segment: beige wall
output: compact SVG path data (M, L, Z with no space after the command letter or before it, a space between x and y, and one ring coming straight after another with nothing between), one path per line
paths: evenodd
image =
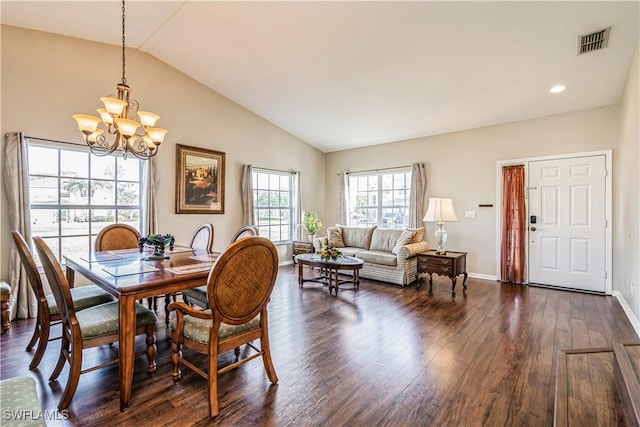
M614 261L614 288L620 293L632 310L636 319L640 319L640 209L639 205L640 195L640 175L638 169L640 162L640 90L639 86L640 76L640 40L628 76L621 107L619 127L618 186L617 190L618 202L615 218Z
M302 170L303 209L321 211L323 200L316 195L324 195L324 154L311 146L149 55L133 50L127 50L127 81L132 89L132 98L140 101L141 108L156 112L161 118L157 125L170 130L158 156L161 173L161 188L158 199L160 232L174 234L178 242L187 242L192 232L202 222L212 222L215 228L215 250L223 249L236 229L241 226L240 178L243 164L283 170ZM121 51L120 47L12 27L2 26L1 132L21 131L30 136L81 143L82 139L71 116L75 113L93 113L99 106L99 98L115 92L114 87L121 77ZM224 215L174 215L175 143L218 150L226 153L226 195ZM7 279L10 241L6 194L2 190L0 241L2 258L0 277ZM289 247L280 247L281 260L288 260Z
M467 264L468 271L473 274L495 277L496 271L496 213L500 202L496 198L496 162L502 160L609 149L615 149L617 145L618 107L609 107L578 112L416 139L328 154L326 158L326 208L324 213L327 225L336 221L337 201L335 191L338 187L337 173L344 170L355 171L407 165L413 162L425 162L427 174L427 197L436 196L453 198L459 222L446 224L448 234L447 249L468 251ZM431 244L434 240L435 225L428 222L426 238ZM476 219L465 218L465 211L476 211ZM493 207L479 207L478 204L493 204Z

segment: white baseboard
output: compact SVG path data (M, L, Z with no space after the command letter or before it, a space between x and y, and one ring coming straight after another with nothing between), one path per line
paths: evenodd
M618 301L622 307L637 335L640 337L640 321L637 319L632 310L623 296L619 291L613 291L612 295L617 298Z
M494 275L490 275L477 273L473 273L469 272L468 274L468 278L469 277L480 279L493 281L497 281L498 280L496 276Z

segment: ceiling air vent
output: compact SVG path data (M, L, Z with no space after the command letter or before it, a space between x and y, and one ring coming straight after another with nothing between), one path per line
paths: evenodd
M587 34L579 36L578 56L579 55L606 48L608 45L610 31L611 27Z

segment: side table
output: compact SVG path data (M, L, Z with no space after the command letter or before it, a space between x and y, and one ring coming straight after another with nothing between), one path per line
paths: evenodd
M292 241L292 259L295 266L296 262L296 255L310 253L314 253L314 248L312 242L304 241Z
M433 274L437 274L447 276L452 280L452 286L451 293L455 296L455 288L458 275L464 274L463 288L466 289L467 272L466 269L466 252L461 252L447 251L446 254L437 254L434 249L429 251L417 254L417 273L419 278L416 287L419 288L422 281L422 275L429 274L429 281L430 287L429 292L432 292Z

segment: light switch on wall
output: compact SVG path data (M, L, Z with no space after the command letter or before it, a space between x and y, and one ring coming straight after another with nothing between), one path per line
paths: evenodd
M476 211L465 211L465 217L468 218L476 218Z

